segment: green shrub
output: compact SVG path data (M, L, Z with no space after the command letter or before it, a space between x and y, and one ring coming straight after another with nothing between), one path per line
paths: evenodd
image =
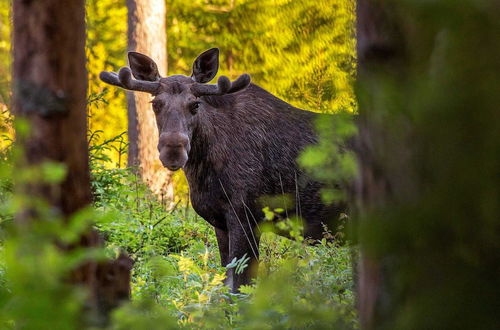
M336 328L357 328L355 311L351 263L351 246L338 246L325 240L316 246L306 246L302 239L290 240L265 232L262 238L259 276L254 285L242 288L242 294L230 294L223 284L225 268L220 266L218 250L213 229L190 209L175 209L168 211L167 206L149 193L132 171L100 168L94 187L102 187L106 181L107 188L96 203L96 207L105 211L114 210L115 214L112 221L96 224L106 238L108 247L124 249L135 259L132 284L133 301L114 313L114 318L117 329L124 322L135 322L139 329L150 315L141 311L146 305L157 311L161 311L177 319L176 326L190 328L322 328L332 326Z

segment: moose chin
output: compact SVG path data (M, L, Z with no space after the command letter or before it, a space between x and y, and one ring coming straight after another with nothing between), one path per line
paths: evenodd
M304 236L313 240L321 239L325 223L335 228L336 222L345 207L339 204L325 205L320 198L321 184L310 177L297 166L296 158L305 147L318 141L313 127L317 114L296 108L251 82L249 74L243 74L233 81L224 76L219 77L216 84L206 84L216 76L219 65L219 49L213 48L201 53L194 62L191 76L177 75L161 77L155 62L147 56L136 52L128 52L129 67L121 68L118 73L101 72L100 77L104 82L130 90L152 94L152 107L160 133L158 147L161 161L165 167L173 171L183 169L189 182L191 203L196 212L214 227L219 248L222 266L226 266L235 258L250 257L251 266L238 275L232 268L227 271L226 283L235 292L242 285L249 283L255 273L259 253L260 223L264 220L262 196L287 195L294 201L285 207L288 215L298 213L304 223Z

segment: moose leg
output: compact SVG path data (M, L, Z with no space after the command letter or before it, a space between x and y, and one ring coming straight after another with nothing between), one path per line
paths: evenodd
M229 238L228 233L226 230L218 229L220 228L215 228L215 232L218 244L221 262L221 266L225 267L230 262L229 257Z
M244 212L241 212L237 218L234 213L228 218L229 250L229 263L235 258L240 259L245 256L251 259L247 262L248 266L241 273L234 267L228 270L226 284L231 288L232 292L238 292L240 286L249 284L254 276L255 277L257 271L259 250L258 251L259 239L255 232L255 228L246 217Z

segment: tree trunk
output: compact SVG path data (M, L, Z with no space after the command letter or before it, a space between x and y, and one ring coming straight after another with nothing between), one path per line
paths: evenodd
M158 130L150 103L151 98L148 94L128 92L127 97L128 106L129 154L128 158L129 166L138 166L142 178L148 185L153 192L167 198L173 198L173 188L171 182L171 172L164 168L159 160L159 156L157 148L158 140ZM164 0L127 0L128 14L128 50L144 53L156 61L160 74L166 75L167 67L166 40L166 9Z
M74 213L91 204L91 195L87 140L86 113L87 73L85 65L85 17L84 0L67 1L62 6L59 0L32 1L16 0L13 5L14 30L13 35L13 72L14 90L13 105L15 117L25 119L30 126L28 135L18 132L17 141L24 151L20 166L40 165L46 162L56 162L65 165L67 175L61 183L43 183L39 181L21 185L18 189L35 198L43 198L55 212L68 220ZM96 276L103 264L90 262L73 271L70 281L76 284L86 286L90 292L89 305L98 310L98 302L106 299L101 296L102 280ZM80 240L80 247L95 247L101 245L97 231L89 230ZM32 210L26 210L25 214L18 217L18 221L29 228L30 221L35 221L37 214ZM127 277L131 268L122 267L120 274L114 277ZM106 268L117 269L112 261L104 264ZM121 292L128 290L128 283L126 288L120 287ZM106 304L116 306L116 300Z
M27 164L38 164L48 160L64 163L67 167L67 176L60 186L52 185L37 185L33 187L39 195L44 196L64 213L68 215L88 205L91 201L91 196L86 133L86 103L87 77L84 48L85 42L84 1L72 1L63 6L57 0L35 1L14 1L13 13L14 17L13 47L14 51L13 75L14 79L14 111L17 116L26 118L31 125L30 135L23 142Z

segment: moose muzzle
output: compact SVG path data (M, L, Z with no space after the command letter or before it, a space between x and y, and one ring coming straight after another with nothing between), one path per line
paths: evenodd
M162 133L159 138L158 148L160 155L160 159L163 165L171 171L175 171L185 166L188 159L188 155L190 147L188 135L180 132L173 132L171 133Z

